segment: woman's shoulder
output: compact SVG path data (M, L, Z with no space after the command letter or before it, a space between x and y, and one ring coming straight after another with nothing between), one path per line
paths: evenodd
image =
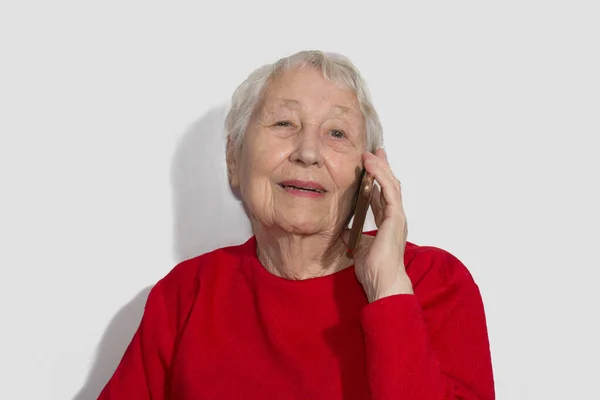
M199 284L201 279L208 279L219 271L222 275L225 270L235 268L241 264L242 258L248 254L251 239L246 242L241 244L225 246L185 260L178 263L159 281L163 291L181 291L186 289L191 290Z
M222 247L177 263L164 277L157 282L152 289L146 307L146 312L154 313L158 312L163 314L172 332L179 332L185 324L188 316L193 310L199 296L201 287L211 290L215 287L213 279L227 279L227 270L234 271L238 267L248 251L249 241L243 244ZM152 305L153 311L148 311L148 304Z
M405 260L406 270L412 282L416 292L424 293L425 292L440 293L440 291L449 290L460 287L464 290L471 290L476 288L476 284L471 273L465 264L455 255L446 249L430 245L418 245L413 243L407 242L405 253Z
M474 280L467 266L453 253L443 248L430 245L421 245L408 241L406 241L405 252L404 258L406 270L413 283L421 283L425 278L429 281L433 281L438 284L449 285L455 282L470 281ZM378 230L374 230L364 233L374 236Z

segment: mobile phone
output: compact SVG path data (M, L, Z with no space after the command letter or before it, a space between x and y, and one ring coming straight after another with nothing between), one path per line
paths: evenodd
M373 193L374 177L369 173L365 169L358 189L354 215L347 248L348 253L352 255L358 246L361 236L369 205L370 205Z

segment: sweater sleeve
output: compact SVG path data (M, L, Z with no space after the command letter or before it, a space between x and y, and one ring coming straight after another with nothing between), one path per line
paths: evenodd
M361 318L364 336L367 362L367 372L373 400L493 400L495 396L489 342L483 304L479 290L464 266L449 253L441 251L429 270L414 285L415 295L397 295L384 298L369 304L363 311Z
M159 400L165 398L167 372L173 350L174 336L168 323L164 300L161 290L161 281L150 292L141 322L115 372L99 396L98 400Z

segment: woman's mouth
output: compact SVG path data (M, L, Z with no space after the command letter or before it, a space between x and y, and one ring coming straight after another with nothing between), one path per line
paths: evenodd
M327 192L324 187L317 183L312 181L291 180L287 180L280 183L279 184L285 191L294 194L302 194L309 195L306 197L317 197Z

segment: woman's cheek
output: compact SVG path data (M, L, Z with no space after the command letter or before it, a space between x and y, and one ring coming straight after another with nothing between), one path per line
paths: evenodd
M263 140L255 144L252 154L255 164L264 164L267 166L277 165L289 156L291 143L287 140L270 135L263 135Z
M357 184L358 177L359 177L363 167L361 162L360 155L353 157L342 157L338 154L331 154L328 158L329 169L333 179L340 190L344 190L344 189Z

